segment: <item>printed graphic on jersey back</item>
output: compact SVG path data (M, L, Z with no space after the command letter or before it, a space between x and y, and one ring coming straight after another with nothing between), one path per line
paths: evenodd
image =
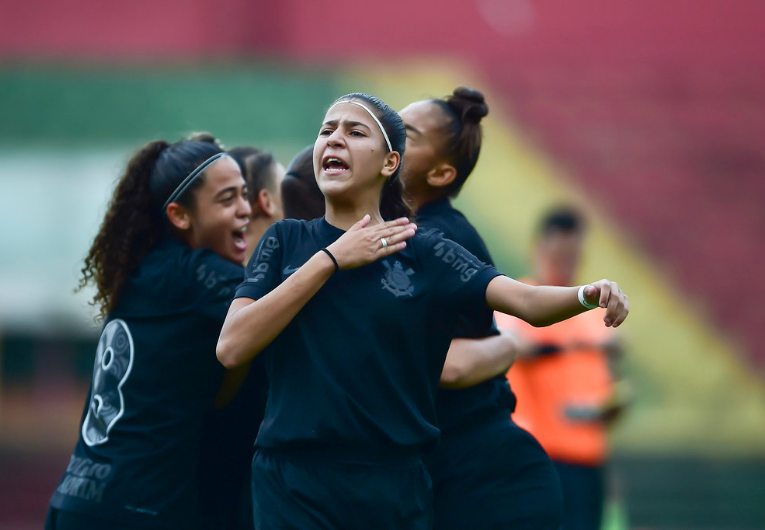
M123 320L117 319L107 324L99 340L95 359L91 399L87 415L82 427L82 438L88 446L98 445L108 441L110 431L124 413L124 397L121 389L130 374L133 363L134 351L133 340L127 325Z

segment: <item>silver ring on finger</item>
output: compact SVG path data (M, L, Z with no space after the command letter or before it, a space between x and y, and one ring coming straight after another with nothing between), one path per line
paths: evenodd
M381 238L381 240L382 248L386 248L388 246L388 242L386 238Z

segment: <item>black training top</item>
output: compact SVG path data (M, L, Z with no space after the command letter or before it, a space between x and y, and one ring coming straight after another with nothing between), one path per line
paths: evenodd
M443 432L447 432L468 427L488 417L496 417L498 411L506 416L514 410L516 401L514 396L504 375L498 375L486 381L465 389L439 389L436 402L439 424ZM443 232L445 237L458 243L482 261L493 265L493 261L483 240L461 212L453 208L448 198L425 205L418 210L416 220L419 226L427 228L435 228ZM453 338L481 338L499 334L492 318L478 322L461 317Z
M335 273L263 353L269 384L268 405L255 446L266 449L334 452L362 459L417 452L435 444L438 438L434 401L443 364L460 312L470 321L486 319L490 313L484 297L489 281L500 274L436 231L419 231L402 251L359 268ZM275 288L318 251L332 243L345 232L321 218L310 221L285 220L269 227L245 271L245 282L237 289L236 296L258 299Z
M147 255L121 291L117 305L108 316L97 348L93 378L81 425L79 439L66 471L51 500L51 505L57 509L100 517L144 528L195 528L199 522L197 473L202 426L222 379L224 368L216 359L215 349L220 330L235 289L243 277L243 268L225 260L209 250L196 250L166 237Z

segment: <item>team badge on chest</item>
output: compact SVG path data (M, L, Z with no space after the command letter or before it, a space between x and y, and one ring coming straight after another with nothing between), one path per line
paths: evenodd
M387 270L382 280L381 278L382 288L386 289L392 293L397 297L405 295L413 296L414 287L409 277L415 273L412 268L405 270L399 261L396 261L392 267L387 261L382 261Z

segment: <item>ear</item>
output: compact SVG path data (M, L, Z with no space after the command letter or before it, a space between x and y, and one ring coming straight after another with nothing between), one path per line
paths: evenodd
M431 187L440 188L450 185L456 178L456 170L452 165L445 163L441 163L429 171L426 177L426 181Z
M393 151L386 154L383 167L381 173L386 178L392 175L398 168L400 164L401 160L400 152Z
M272 217L277 209L271 193L267 189L263 188L258 193L256 202L253 206L253 212L263 213L266 217Z
M191 228L192 220L189 211L184 207L172 201L167 207L166 212L167 217L173 226L184 231Z

